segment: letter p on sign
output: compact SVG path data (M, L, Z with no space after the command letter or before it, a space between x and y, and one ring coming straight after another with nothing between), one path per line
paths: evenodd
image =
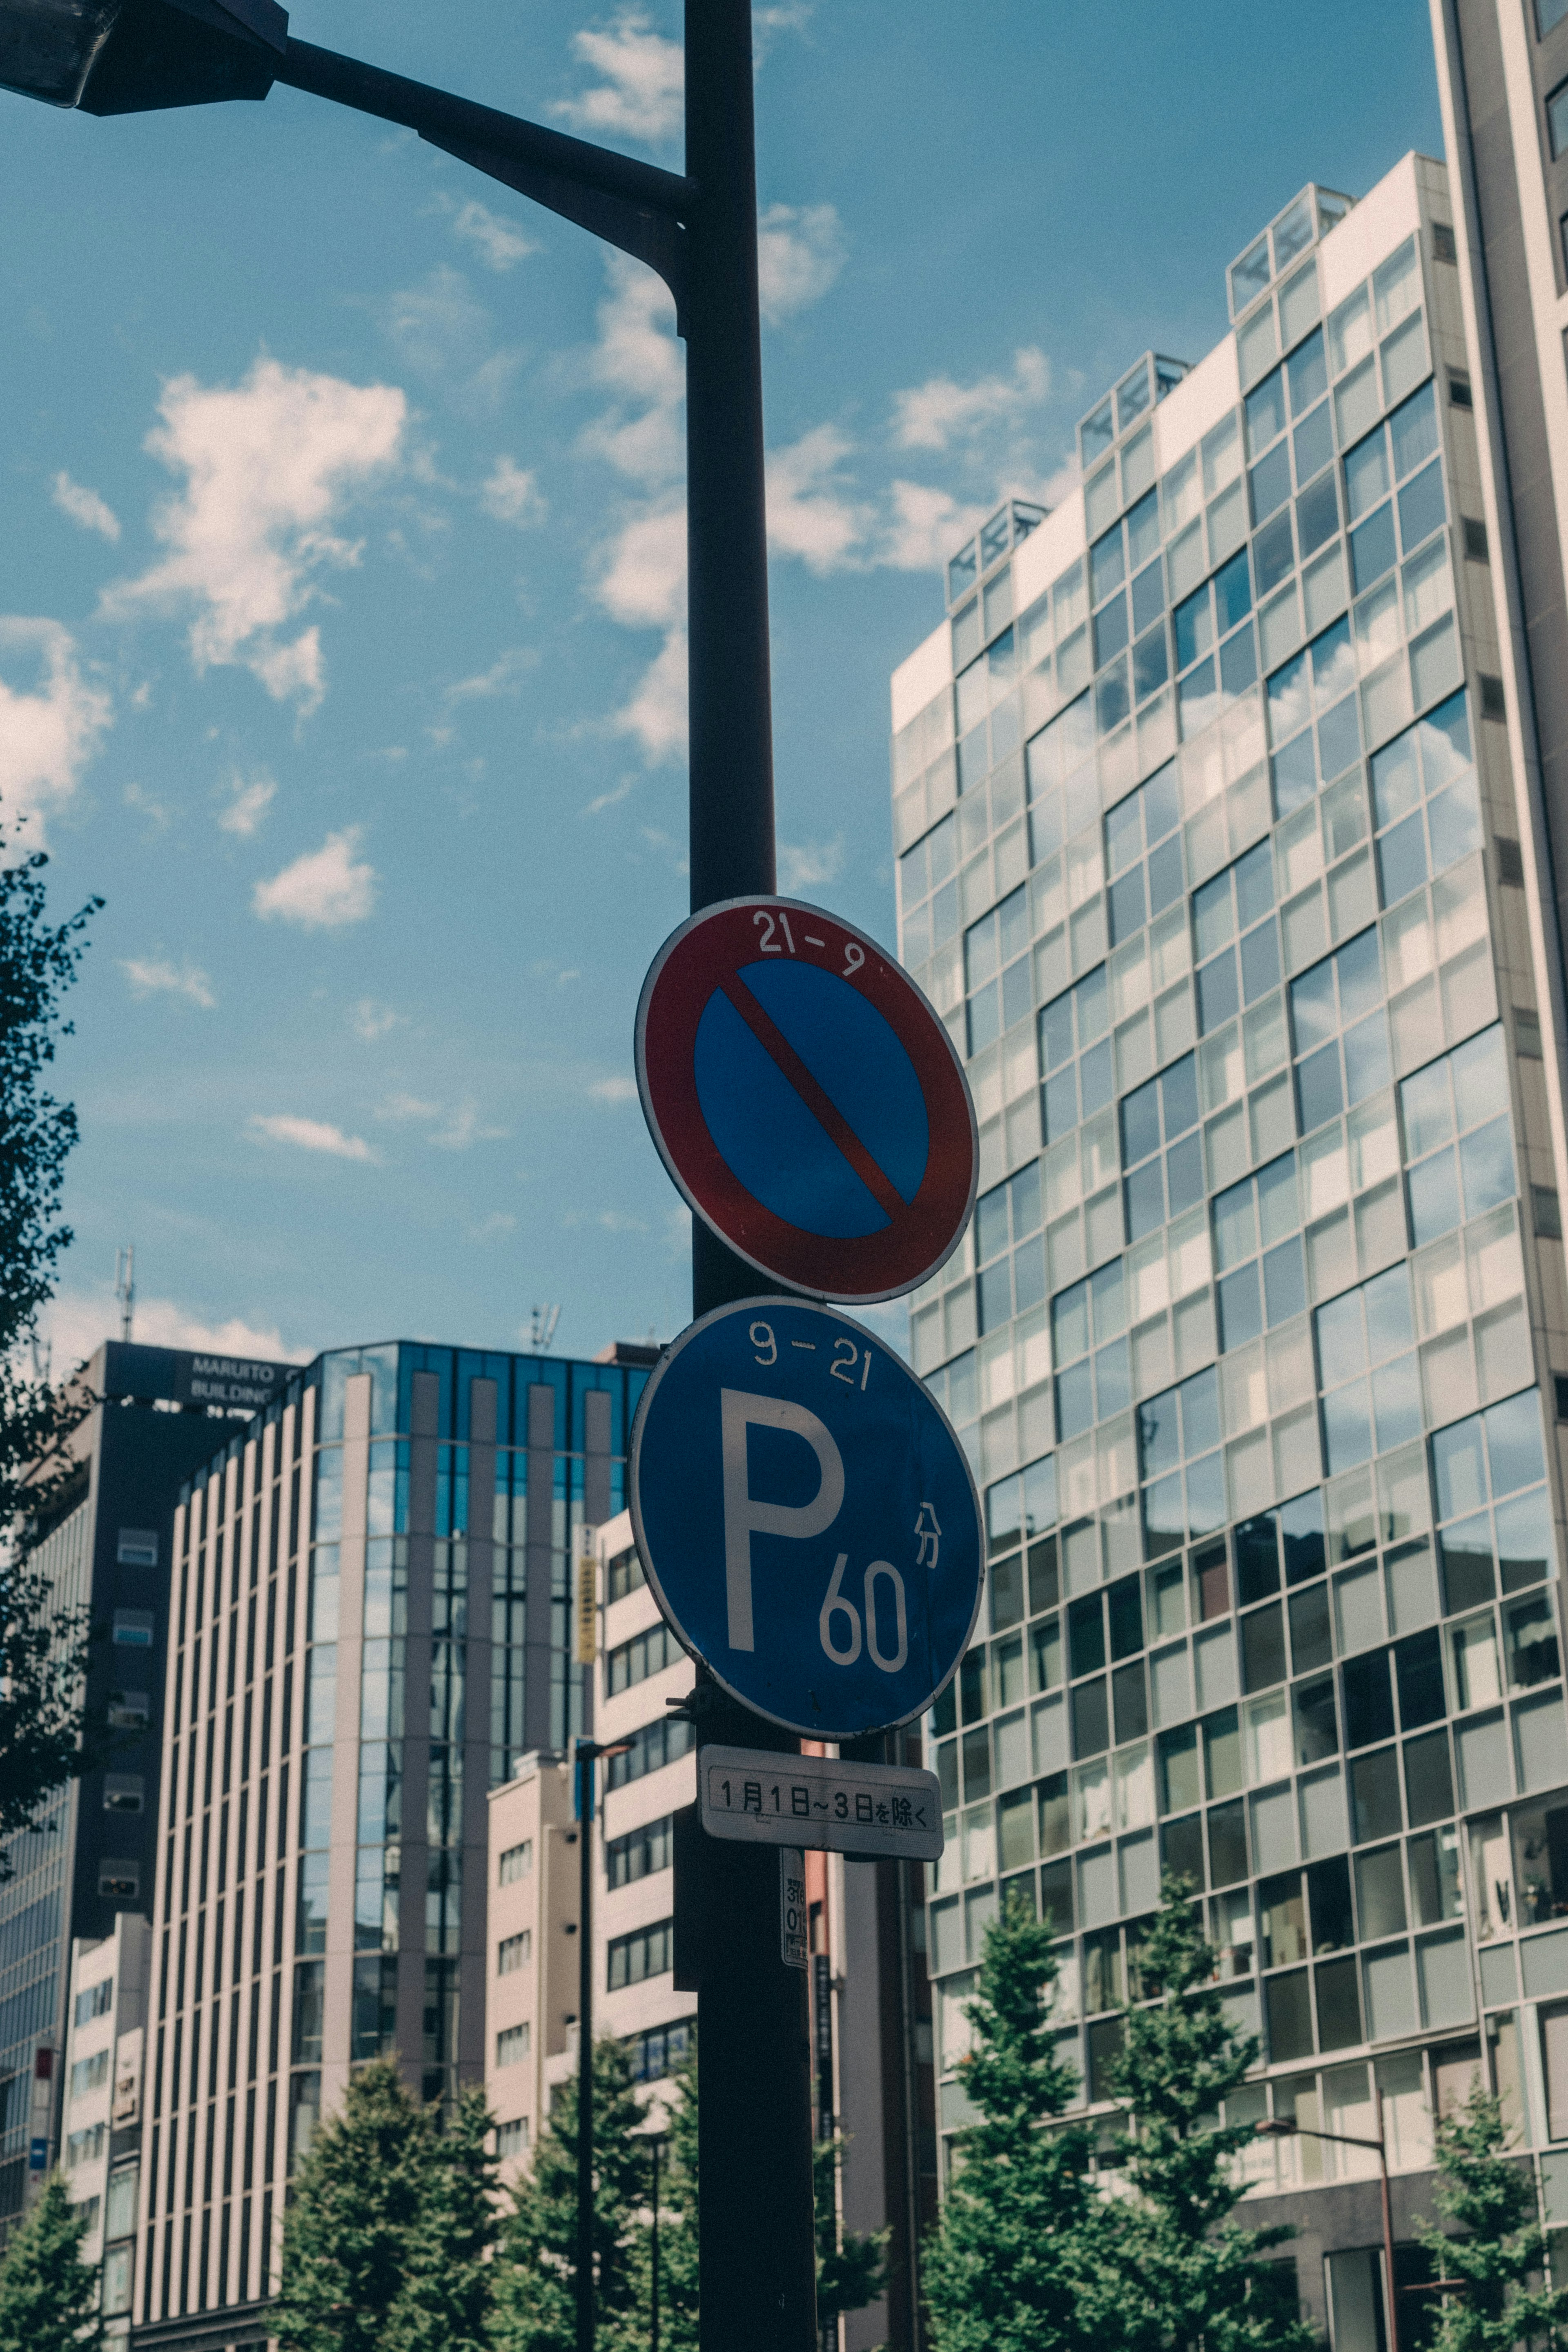
M843 1504L845 1486L844 1459L830 1431L810 1409L787 1400L724 1388L721 1390L726 1581L729 1647L739 1652L754 1650L751 1549L753 1532L803 1540L819 1535L830 1526ZM804 1440L816 1454L821 1479L816 1496L807 1505L782 1505L753 1498L749 1488L748 1431L752 1425L787 1432Z

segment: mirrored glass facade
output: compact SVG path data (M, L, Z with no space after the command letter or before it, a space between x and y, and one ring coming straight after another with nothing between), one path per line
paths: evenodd
M1527 921L1446 173L1411 156L1360 205L1308 188L1228 271L1234 331L1191 372L1147 358L1079 429L1084 486L986 571L952 582L948 623L894 677L893 805L901 952L965 1055L982 1132L981 1196L965 1249L911 1303L912 1358L962 1430L986 1502L989 1580L976 1644L925 1727L949 1834L927 1905L942 2127L969 2115L956 2067L984 1927L1014 1886L1060 1937L1059 2042L1091 2108L1105 2102L1143 1927L1169 1869L1194 1883L1234 2021L1263 2052L1238 2111L1363 2135L1380 2085L1400 2169L1429 2162L1430 2105L1479 2068L1503 2095L1518 2147L1568 2134L1568 2022L1530 2002L1567 1978L1568 1779L1558 1616L1564 1276L1538 1007L1547 989ZM1343 2178L1344 2149L1260 2142L1258 2196Z

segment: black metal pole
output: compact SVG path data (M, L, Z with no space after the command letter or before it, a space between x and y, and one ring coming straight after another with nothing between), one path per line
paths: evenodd
M595 2352L593 2017L594 1968L592 1917L592 1854L595 1749L591 1740L577 1740L580 1887L579 1916L579 2051L577 2138L577 2239L575 2288L575 2352Z
M686 173L698 194L688 218L686 285L689 604L690 907L776 888L757 240L751 0L686 0ZM699 2004L700 2341L704 2352L813 2352L816 2337L815 2258L811 2179L810 2049L805 1974L782 1961L778 1856L773 1849L725 1843L710 1851ZM764 1287L698 1220L693 1223L693 1308L698 1315ZM699 1713L698 1738L798 1753L798 1742L742 1709L728 1706Z

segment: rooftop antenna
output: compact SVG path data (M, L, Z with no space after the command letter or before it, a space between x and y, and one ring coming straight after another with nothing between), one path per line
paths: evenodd
M531 1308L531 1346L533 1352L542 1354L549 1351L562 1311L560 1305L536 1305Z
M133 1245L127 1245L117 1251L114 1294L121 1308L121 1338L122 1342L130 1343L132 1337L135 1295Z

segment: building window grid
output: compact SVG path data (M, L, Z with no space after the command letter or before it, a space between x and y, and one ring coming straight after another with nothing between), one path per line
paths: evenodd
M1319 770L1331 787L1338 771L1346 763L1338 759L1335 751L1323 749L1324 721L1331 722L1335 710L1345 701L1343 691L1334 691L1345 675L1347 650L1354 665L1359 652L1359 667L1352 666L1350 682L1353 685L1356 675L1363 675L1374 667L1373 656L1386 654L1387 635L1379 638L1379 628L1386 632L1389 626L1386 607L1388 601L1387 586L1365 572L1363 565L1356 585L1372 589L1384 609L1372 610L1373 597L1365 596L1354 614L1347 617L1342 632L1331 629L1319 632L1319 643L1302 658L1302 672L1298 672L1299 678L1305 672L1304 714L1309 726L1306 729L1306 737L1312 749L1313 786L1317 788ZM1412 520L1402 540L1406 554L1405 573L1395 583L1405 612L1405 637L1413 646L1420 630L1431 623L1435 613L1441 626L1443 608L1452 603L1451 574L1447 562L1447 541L1432 537L1447 509L1441 495L1441 466L1433 470L1428 453L1418 449L1410 454L1413 438L1420 436L1405 433L1399 453L1395 454L1390 468L1392 495L1387 511L1391 521L1398 509L1398 494L1405 481L1421 482L1429 474L1436 495L1426 509L1428 518L1435 515L1436 521L1427 520L1426 527L1418 533L1415 526L1424 520L1418 500L1409 501L1406 511L1413 509ZM1372 297L1376 300L1377 332L1386 345L1390 337L1395 337L1420 304L1419 277L1413 247L1403 255L1396 255L1377 273L1369 287L1361 289L1336 312L1330 323L1330 355L1335 379L1336 402L1341 415L1340 446L1345 447L1350 437L1344 428L1347 421L1361 425L1364 437L1364 420L1356 412L1355 396L1364 389L1365 374L1351 389L1352 396L1343 402L1338 402L1337 395L1342 387L1340 380L1365 370L1365 359L1370 356ZM1321 813L1324 820L1324 845L1332 853L1351 849L1372 830L1379 837L1379 879L1383 886L1374 903L1394 908L1411 894L1411 883L1405 879L1404 889L1396 888L1396 883L1405 878L1397 868L1384 879L1394 861L1381 855L1381 835L1408 814L1408 801L1402 809L1393 806L1393 794L1386 784L1381 792L1378 789L1384 777L1402 760L1407 767L1414 766L1414 755L1415 751L1415 738L1421 737L1423 746L1431 742L1438 753L1439 773L1430 780L1417 770L1418 787L1428 796L1450 781L1455 773L1456 762L1452 759L1446 759L1439 738L1446 733L1443 719L1439 718L1436 730L1429 727L1424 730L1419 726L1409 730L1410 741L1403 748L1391 744L1379 758L1381 763L1373 769L1373 827L1367 827L1365 797L1358 765L1350 781L1360 798L1360 807L1352 803L1351 793L1342 795L1347 806L1341 808L1336 802L1327 804ZM1518 1669L1518 1679L1521 1687L1534 1688L1539 1682L1549 1681L1556 1669L1554 1633L1546 1630L1551 1622L1549 1614L1542 1616L1540 1593L1521 1606L1521 1630L1516 1639L1510 1631L1500 1639L1497 1620L1490 1624L1488 1643L1481 1641L1478 1633L1478 1655L1495 1654L1500 1660L1503 1655L1502 1640L1513 1639L1513 1648L1521 1662ZM1529 1573L1544 1578L1552 1570L1552 1552L1545 1510L1545 1487L1526 1491L1526 1516L1530 1517L1529 1533L1508 1538L1514 1548L1509 1554L1503 1550L1504 1539L1500 1532L1495 1538L1498 1560L1507 1558L1530 1562ZM1289 1599L1292 1604L1291 1645L1294 1651L1300 1642L1303 1654L1315 1659L1324 1636L1318 1619L1326 1619L1326 1597L1329 1591L1329 1583L1326 1580L1308 1583L1300 1592L1290 1590ZM952 870L957 862L951 850L944 861L944 870L933 878L928 861L917 878L927 885L922 893L913 888L904 889L901 885L912 875L912 867L906 867L900 874L902 908L918 910L921 905L930 906L937 890L946 889L953 911L951 928L947 929L945 936L951 939L959 928L958 917L965 910L958 886L963 877ZM1029 1641L1029 1654L1039 1655L1043 1663L1048 1658L1051 1645L1032 1638L1034 1631L1033 1624L993 1645L993 1649L1006 1648L1006 1660L999 1660L996 1668L996 1704L1009 1703L1022 1689L1026 1669L1024 1664L1025 1632L1027 1632L1031 1639ZM1389 1580L1389 1607L1393 1611L1394 1605L1394 1580L1396 1575L1404 1578L1406 1586L1411 1581L1410 1562L1423 1558L1430 1561L1433 1538L1429 1535L1418 1535L1403 1545L1388 1542L1386 1538L1397 1530L1392 1517L1385 1527L1379 1521L1379 1532L1384 1538L1384 1549L1374 1555ZM1258 1712L1257 1705L1249 1695L1242 1704L1250 1710L1238 1719L1238 1736L1244 1731L1247 1739L1255 1743L1260 1738L1267 1754L1269 1737L1279 1739L1273 1707L1276 1695L1266 1693L1262 1704L1270 1709L1267 1717ZM1477 1226L1492 1228L1490 1245L1494 1255L1500 1247L1511 1243L1515 1255L1517 1256L1516 1223L1510 1207L1467 1222L1467 1232ZM1016 1831L1011 1827L1011 1816L998 1816L992 1829L990 1856L986 1874L994 1874L999 1865L1005 1871L1009 1867L1009 1836L1015 1841L1011 1851L1016 1851ZM1420 895L1411 898L1411 904L1418 908L1430 934L1437 909L1432 892L1426 886L1426 861L1415 870L1414 889ZM1298 416L1294 414L1277 422L1267 438L1261 436L1257 448L1248 452L1254 461L1266 455L1271 447L1277 448L1288 424L1294 434ZM1412 1832L1406 1842L1413 1853L1418 1846L1425 1855L1434 1839L1447 1839L1447 1843L1444 1850L1451 1854L1454 1846L1454 1833L1449 1830ZM1452 655L1452 674L1443 677L1442 682L1449 688L1448 719L1458 714L1461 727L1464 725L1464 696L1450 692L1458 679L1457 646ZM1458 852L1458 856L1444 861L1450 867L1479 845L1479 809L1474 796L1474 785L1472 781L1470 808L1474 813L1470 819L1471 838ZM1351 742L1352 760L1359 761L1363 738L1360 728L1355 723L1355 706L1342 714L1342 733ZM1391 993L1409 973L1399 969L1399 954L1388 955L1390 925L1384 920L1384 953L1388 958ZM990 1771L989 1744L993 1734L1000 1736L1000 1721L979 1726L988 1742L984 1766L980 1763L977 1756L965 1758L965 1772L972 1763L976 1773ZM1427 1916L1417 1909L1414 1892L1408 1906L1409 1916L1420 1926L1433 1929L1441 1942L1441 1918L1437 1915ZM1422 2022L1428 2025L1449 2021L1436 2016L1426 2001L1425 1980L1418 1973L1417 1994ZM1393 405L1394 402L1394 392L1389 386L1398 379L1393 372L1393 363L1386 349L1383 352L1384 404ZM1405 425L1418 424L1423 404L1422 395L1417 392L1415 399L1406 399L1403 412ZM1041 894L1037 893L1032 878L1027 901L1031 936L1038 932L1038 918L1036 909ZM1388 1932L1380 1923L1384 1915L1372 1909L1367 1914L1368 1924L1363 1928L1363 1938ZM956 1789L956 1776L958 1768L958 1741L951 1742L951 1764L944 1770L944 1790L950 1782ZM1245 1623L1256 1618L1260 1623L1279 1603L1266 1603L1261 1608L1256 1608L1247 1612L1247 1618L1237 1622L1235 1630L1239 1633ZM1318 415L1318 401L1321 398L1321 389L1310 404L1304 397L1297 412L1302 423L1310 421ZM1274 699L1274 709L1282 712L1276 741L1288 750L1291 740L1283 730L1284 694L1277 693ZM1088 1795L1075 1789L1068 1802L1077 1806L1077 1820L1088 1822ZM1342 1151L1345 1143L1345 1124L1343 1118L1331 1118L1324 1134L1335 1136ZM1097 599L1097 610L1102 604L1108 609L1119 593L1123 593L1123 583L1108 580L1105 599ZM1258 1213L1258 1197L1255 1189L1263 1170L1245 1178L1237 1191L1253 1190L1252 1213ZM1295 1194L1294 1168L1295 1153L1275 1155L1290 1173L1289 1194ZM1305 1181L1310 1171L1303 1171L1303 1192L1308 1195L1289 1222L1299 1224L1301 1209L1311 1207L1310 1185ZM1431 704L1435 698L1432 692L1422 692L1419 674L1415 677L1415 707ZM1294 1607L1298 1601L1313 1602L1319 1594L1325 1595L1324 1606L1303 1612ZM973 1859L968 1853L967 1822L963 1843L955 1840L955 1851L967 1863ZM1330 1989L1330 1997L1340 2001L1339 2022L1343 2025L1346 2013L1342 1986L1338 1993ZM945 837L956 850L957 824L954 819L947 819ZM1464 1255L1459 1254L1459 1292L1462 1316L1465 1305L1465 1285L1464 1285ZM980 1251L983 1265L1001 1261L999 1246L995 1252ZM1427 593L1431 578L1440 572L1445 575L1434 595ZM1121 1781L1131 1787L1137 1775L1131 1769L1123 1769ZM1402 1256L1409 1244L1402 1234L1394 1254ZM1390 436L1385 446L1388 450L1394 450L1392 428L1377 426L1378 436L1387 431ZM1441 1877L1426 1861L1421 1864L1426 1878ZM1392 1748L1376 1748L1368 1751L1373 1758L1391 1755ZM1459 754L1458 765L1468 760L1468 742L1466 740ZM1281 1619L1281 1630L1278 1638L1279 1657L1284 1658L1283 1620ZM1243 1594L1243 1599L1257 1600L1256 1582ZM980 854L972 857L971 864L979 866L984 856L984 843L980 845ZM1128 1758L1135 1759L1140 1751L1138 1743L1124 1751ZM1441 675L1436 664L1426 665L1428 677ZM1036 1856L1044 1855L1044 1832L1038 1832L1041 1842L1036 1846ZM1295 461L1298 467L1298 487L1308 478L1301 472L1299 456ZM1417 1306L1423 1335L1427 1328L1427 1318ZM1479 899L1484 908L1484 898L1480 898L1479 890L1473 886L1471 887L1471 900ZM1484 913L1477 926L1483 940L1486 929ZM1296 877L1289 870L1280 878L1287 887ZM1217 1545L1222 1560L1226 1544L1223 1534ZM1429 1741L1434 1736L1429 1730L1412 1734ZM1419 376L1402 388L1407 395L1413 385L1419 385ZM1361 1155L1364 1163L1378 1158L1375 1151ZM993 1238L999 1242L1002 1226L993 1224ZM1457 1603L1450 1594L1444 1592L1447 1608L1452 1609ZM1274 811L1277 819L1292 814L1277 806ZM979 1874L972 1868L964 1868L963 1878L968 1879ZM1472 1265L1471 1316L1476 1311ZM1347 1535L1342 1524L1338 1530L1338 1539L1342 1544ZM1285 1506L1278 1517L1285 1517L1296 1506ZM1384 703L1384 711L1397 706L1396 698ZM1026 644L1030 641L1028 628L1019 628ZM998 1187L994 1197L999 1206L1004 1188ZM1402 942L1402 929L1393 943L1397 950ZM917 1308L927 1303L929 1293L916 1302ZM1310 1700L1310 1675L1303 1676ZM1360 1141L1365 1142L1368 1131L1363 1123ZM1291 788L1289 772L1284 780L1287 794ZM1405 1412L1408 1412L1408 1380L1405 1381ZM1158 1640L1152 1620L1150 1637L1151 1641ZM1446 1269L1452 1287L1453 1268L1451 1264ZM1363 1165L1357 1173L1372 1173L1370 1165ZM1408 1156L1395 1146L1397 1159L1402 1160ZM1301 1538L1296 1538L1297 1557L1300 1557ZM1375 740L1373 730L1367 729L1366 740ZM963 1735L966 1741L973 1741L973 1728ZM1358 1809L1355 1827L1359 1831L1363 1825ZM1048 1664L1041 1663L1042 1675L1050 1671ZM1444 1554L1446 1585L1452 1580L1447 1576L1447 1554ZM1288 592L1293 601L1300 583ZM1396 1066L1403 1070L1405 1056L1399 1056ZM989 977L982 984L994 986L996 982ZM1253 404L1251 414L1256 415L1262 404ZM1372 1775L1372 1785L1374 1797L1377 1775ZM1444 1729L1439 1735L1447 1745L1448 1733ZM1411 1866L1410 1884L1415 1886L1414 1865ZM950 1823L950 1831L959 1828L956 1819ZM1512 1508L1512 1498L1506 1498L1505 1507ZM1441 873L1444 868L1433 861L1433 868ZM985 1899L986 1890L978 1890L983 1903ZM1352 1792L1359 1810L1360 1798L1354 1791ZM1309 622L1312 618L1310 602L1307 607ZM1234 1853L1234 1837L1226 1831L1231 1839L1230 1849ZM1169 1573L1151 1569L1148 1574ZM1353 622L1356 631L1355 638L1350 635ZM1450 1657L1451 1647L1444 1651L1444 1657ZM1332 1948L1331 1941L1324 1946L1324 1951ZM1323 1540L1321 1534L1316 1538L1321 1548ZM1448 1671L1452 1675L1458 1671L1450 1664ZM1300 1784L1297 1783L1297 1796L1300 1799ZM975 1811L989 1810L984 1805L976 1806ZM1388 729L1384 726L1379 731L1386 736ZM1321 812L1315 807L1312 815L1317 818ZM1526 1402L1533 1404L1533 1391ZM1420 822L1421 809L1417 806L1417 822ZM1188 1553L1189 1563L1197 1554ZM1436 446L1436 433L1432 433L1432 445ZM1232 1213L1236 1206L1234 1200L1229 1205ZM1433 1608L1444 1606L1434 1600ZM997 1862L998 1843L1002 1858ZM1357 1908L1361 1908L1361 1898L1358 1893ZM1412 2029L1414 2030L1415 2011L1412 2011ZM1404 340L1408 343L1412 339L1407 333ZM1041 1548L1038 1544L1031 1548L1037 1552ZM1306 1539L1310 1553L1311 1538ZM1015 1722L1023 1720L1016 1712ZM1222 1722L1226 1710L1219 1710ZM1361 1992L1354 1996L1359 2005ZM1298 608L1297 629L1300 626ZM1045 1618L1040 1619L1042 1627L1047 1622ZM1322 422L1326 423L1326 411L1322 414ZM1430 1506L1426 1507L1426 1516L1430 1516ZM1221 1924L1217 1920L1211 1923L1211 1927ZM1450 745L1455 739L1447 735ZM994 1889L989 1899L994 1901ZM1447 625L1451 635L1451 621ZM1408 717L1408 703L1404 707ZM1479 1629L1484 1621L1478 1619ZM1430 820L1426 830L1430 833ZM1506 1123L1502 1133L1508 1134ZM1397 1792L1394 1802L1399 1803ZM1276 634L1275 644L1278 645L1278 634ZM1342 1674L1342 1665L1337 1671ZM1511 1174L1511 1153L1510 1153L1510 1174Z

